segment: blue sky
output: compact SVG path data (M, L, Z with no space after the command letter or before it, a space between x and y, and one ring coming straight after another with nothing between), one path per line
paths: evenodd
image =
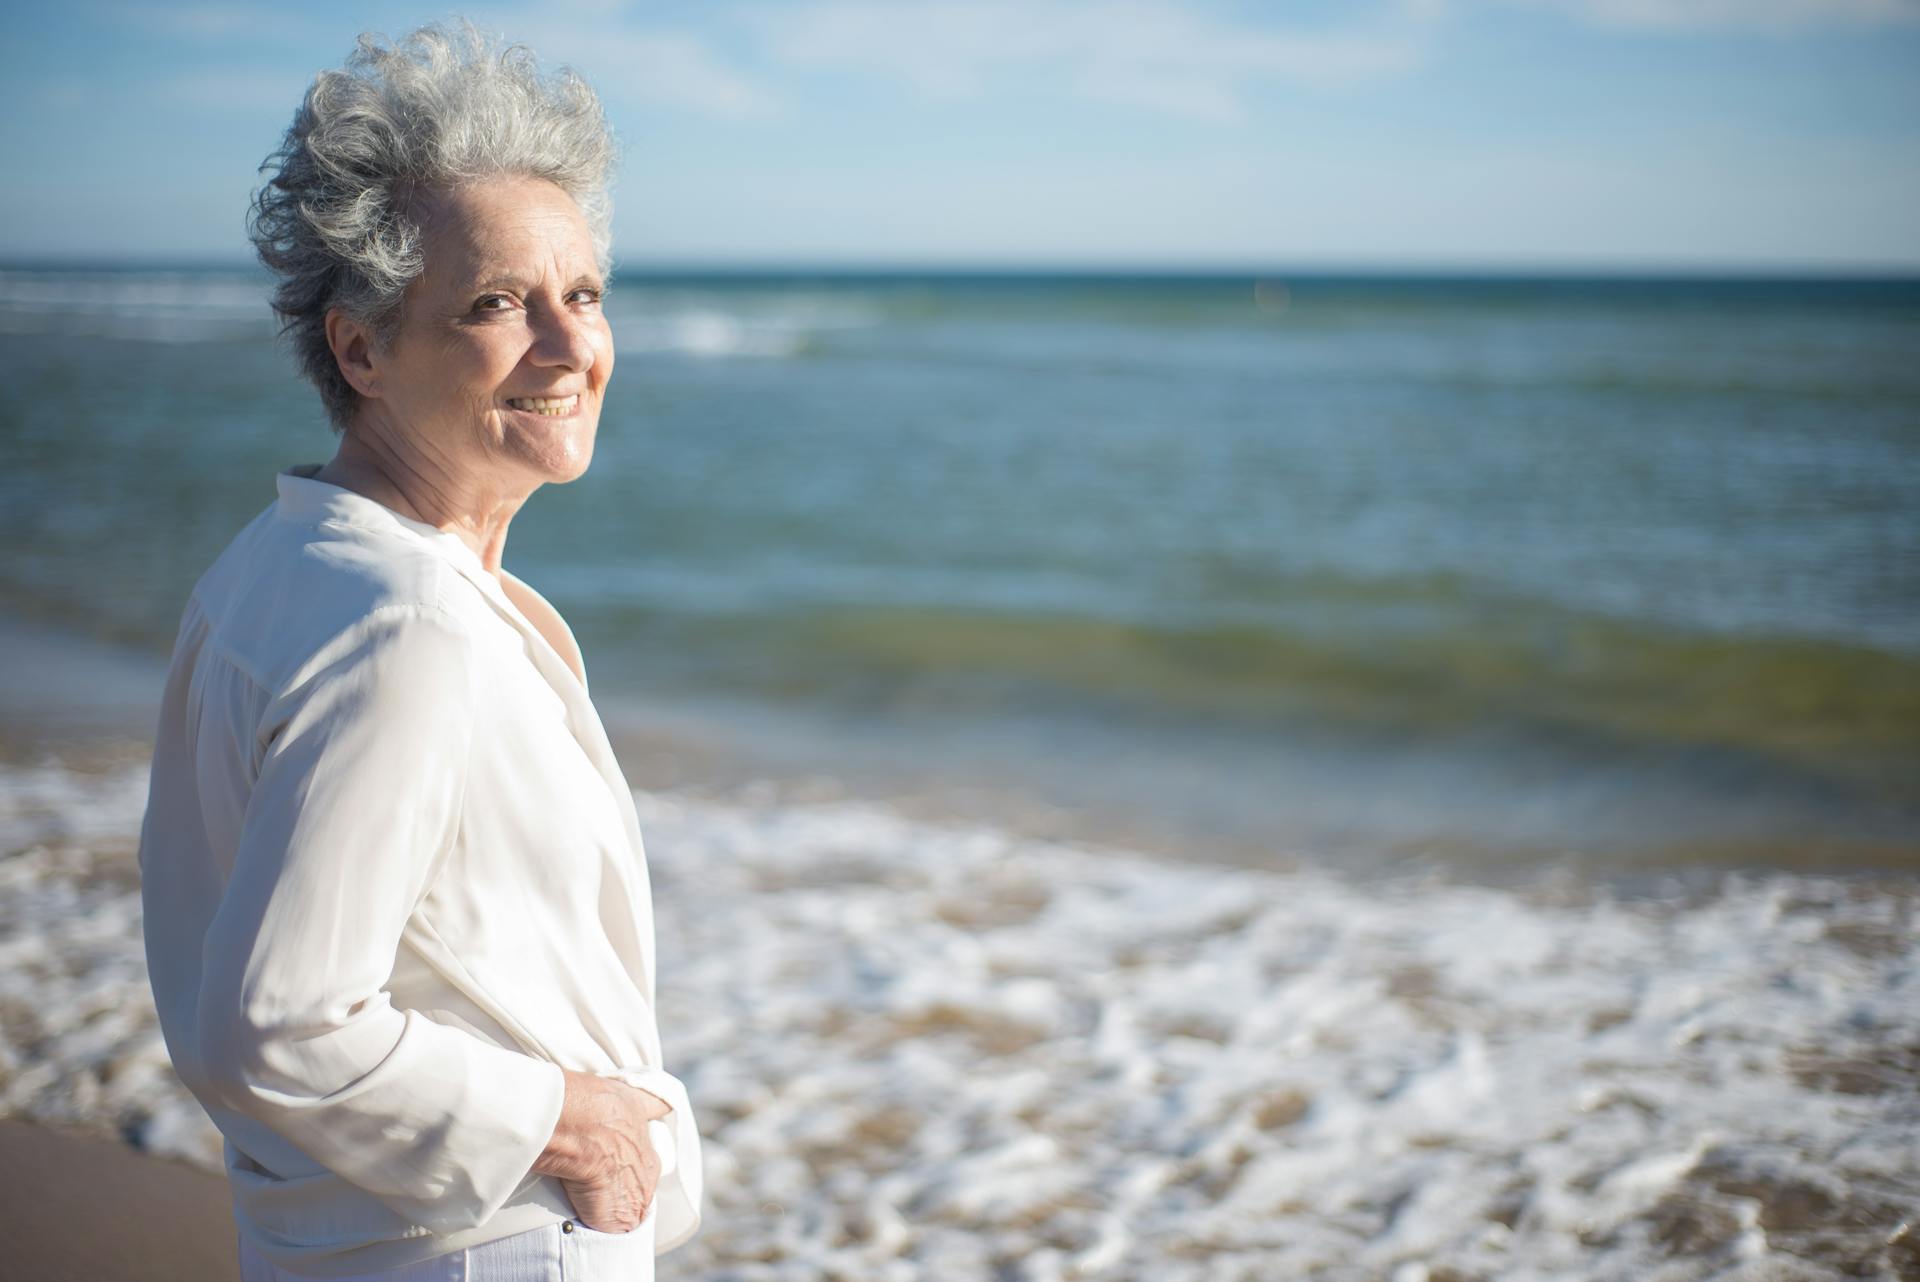
M878 264L1503 269L1920 269L1920 0L1350 0L1346 3L1029 0L765 0L675 5L588 0L533 6L130 4L82 1L10 15L0 125L0 257L245 259L244 211L259 163L276 143L313 72L341 61L362 29L395 34L458 11L582 70L601 92L626 150L617 196L616 255L626 265Z

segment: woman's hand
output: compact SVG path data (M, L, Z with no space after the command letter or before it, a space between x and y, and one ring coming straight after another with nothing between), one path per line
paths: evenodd
M607 1233L626 1233L638 1227L651 1205L663 1166L647 1137L648 1122L669 1116L672 1107L655 1094L613 1079L565 1069L566 1089L562 1113L551 1140L532 1169L559 1179L580 1221L590 1228Z

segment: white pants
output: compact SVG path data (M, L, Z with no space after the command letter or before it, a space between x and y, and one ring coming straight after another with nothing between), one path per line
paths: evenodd
M650 1210L640 1225L628 1234L601 1233L573 1220L516 1234L395 1269L358 1275L335 1282L652 1282L654 1278L655 1217ZM302 1282L307 1277L276 1268L241 1237L238 1242L241 1282Z

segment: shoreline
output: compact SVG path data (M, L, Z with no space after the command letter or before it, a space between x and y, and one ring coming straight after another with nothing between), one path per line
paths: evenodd
M1902 883L1920 871L1920 833L1908 841L1687 833L1624 845L1599 837L1587 843L1545 841L1522 825L1507 837L1419 821L1421 800L1398 802L1390 778L1369 796L1340 797L1339 778L1357 764L1344 755L1294 754L1297 776L1275 784L1308 800L1291 828L1264 824L1229 797L1207 775L1215 761L1186 761L1172 750L1162 759L1090 759L1102 744L1060 731L1058 768L1041 768L997 739L992 727L895 723L716 699L674 705L603 688L594 700L631 787L744 805L846 800L881 806L921 822L999 827L1021 838L1140 850L1175 862L1279 872L1316 867L1364 882L1416 876L1515 888L1576 879L1628 891L1673 880L1709 883L1729 874L1803 873ZM85 772L147 760L165 657L79 632L68 621L0 608L0 763L22 766L53 761ZM1342 832L1326 824L1343 807L1368 814L1375 828ZM1405 791L1432 799L1437 781L1412 774ZM1401 803L1413 818L1376 815ZM1655 796L1638 803L1658 809L1674 799ZM1463 765L1460 787L1470 789L1473 767ZM1491 797L1479 809L1496 815L1501 809Z

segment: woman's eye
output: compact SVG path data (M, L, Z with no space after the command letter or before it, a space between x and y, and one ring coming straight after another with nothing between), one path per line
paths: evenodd
M583 287L574 291L573 297L591 303L598 303L601 299L602 295L600 290L592 287Z
M496 294L482 297L475 303L475 309L485 311L497 311L502 310L511 305L512 300L508 296Z

